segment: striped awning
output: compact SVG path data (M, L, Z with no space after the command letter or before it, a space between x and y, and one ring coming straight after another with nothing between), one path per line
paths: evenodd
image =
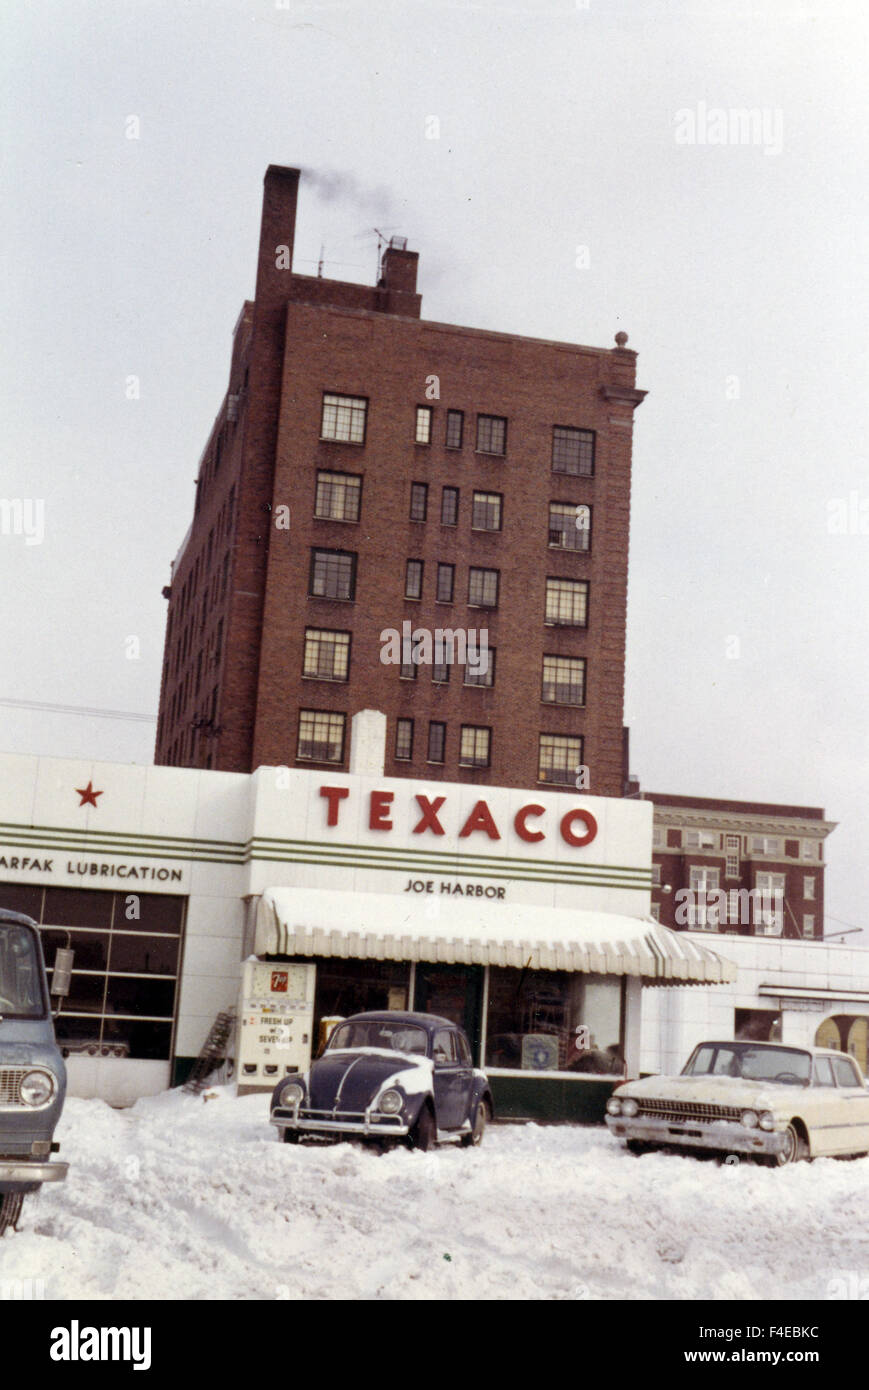
M708 947L649 919L611 913L463 901L358 892L333 892L304 888L266 889L256 907L255 953L261 956L307 956L474 964L634 976L648 984L677 985L726 983L736 979L736 966Z

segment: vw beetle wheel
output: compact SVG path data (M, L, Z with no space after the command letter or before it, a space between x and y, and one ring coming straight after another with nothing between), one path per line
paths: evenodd
M23 1205L24 1193L18 1192L11 1192L3 1195L0 1205L0 1237L4 1234L8 1226L16 1227Z
M490 1118L488 1103L482 1099L477 1107L471 1132L462 1138L461 1143L463 1147L478 1147L482 1142L486 1127Z
M422 1151L428 1151L434 1146L437 1133L435 1121L431 1111L427 1105L423 1105L416 1123L409 1137L410 1147Z

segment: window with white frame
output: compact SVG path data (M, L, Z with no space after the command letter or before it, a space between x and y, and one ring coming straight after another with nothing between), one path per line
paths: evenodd
M803 840L802 847L802 856L804 860L816 861L820 859L822 847L821 842L810 839L808 840Z
M726 835L724 840L725 848L725 873L727 878L735 878L739 877L741 839L740 835Z
M752 854L770 856L780 856L781 852L781 840L777 837L753 836L750 841Z
M661 864L652 864L652 886L660 886L661 882Z
M664 834L663 827L657 824L653 824L653 847L663 847L664 843Z
M686 829L684 833L684 844L687 849L714 849L718 847L718 836L710 830L702 829Z
M432 407L418 406L416 410L415 439L415 444L427 445L431 443L432 425Z
M754 919L755 933L759 935L781 935L783 930L785 878L784 873L757 873L755 886Z
M718 896L719 884L719 869L707 866L689 866L689 886L693 897L688 906L688 926L698 929L715 930L719 924Z
M803 935L806 937L814 937L815 931L815 915L803 914Z
M321 438L325 440L358 444L364 443L365 437L367 406L367 399L328 393L324 393L323 400L321 430Z
M654 921L659 922L660 920L660 908L658 904L652 904L650 907L650 915Z
M812 875L804 875L803 882L803 895L805 900L815 900L815 877Z

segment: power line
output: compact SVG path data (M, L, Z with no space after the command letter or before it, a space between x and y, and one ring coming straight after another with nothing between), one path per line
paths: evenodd
M156 717L141 713L43 702L0 697L0 705L17 708L90 717L156 723Z

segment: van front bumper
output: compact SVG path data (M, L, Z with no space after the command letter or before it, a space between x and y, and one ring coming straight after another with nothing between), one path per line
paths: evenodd
M669 1146L687 1147L731 1153L759 1154L773 1156L782 1152L788 1143L786 1133L749 1128L737 1122L719 1120L711 1122L690 1120L683 1122L642 1115L632 1117L605 1115L606 1123L611 1133L624 1140Z

